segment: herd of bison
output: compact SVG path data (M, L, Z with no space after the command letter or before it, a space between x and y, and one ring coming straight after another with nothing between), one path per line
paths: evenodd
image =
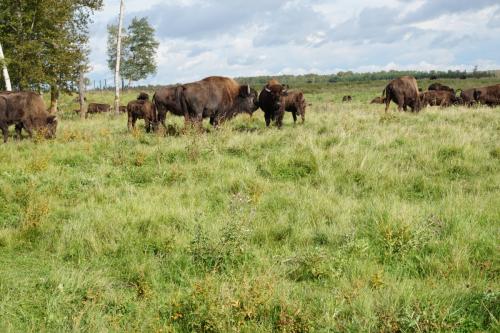
M291 112L295 123L298 115L304 123L307 104L302 91L292 90L275 80L271 80L264 86L259 94L248 85L241 85L233 79L213 76L199 81L156 90L151 100L148 94L142 92L136 100L129 102L127 106L120 106L120 111L128 113L128 129L134 129L137 119L144 119L146 132L155 131L162 125L166 129L165 119L168 112L178 116L183 116L186 124L194 125L201 128L203 118L209 118L211 125L215 126L241 113L252 114L260 108L264 112L266 127L274 120L277 127L281 127L285 111ZM391 81L382 92L382 96L374 98L371 103L386 104L386 113L392 100L397 105L399 111L407 111L408 106L415 113L428 105L446 107L453 105L467 105L482 104L490 106L500 105L500 84L486 87L457 91L447 86L437 83L432 84L425 92L419 90L416 79L408 75ZM55 137L58 122L56 116L48 112L41 96L33 92L0 92L0 127L2 131L4 142L8 142L8 126L15 125L16 137L21 138L21 132L23 128L31 137L34 132L40 133L47 138ZM110 104L89 103L86 114L106 112L110 111ZM352 102L352 96L344 96L341 102Z

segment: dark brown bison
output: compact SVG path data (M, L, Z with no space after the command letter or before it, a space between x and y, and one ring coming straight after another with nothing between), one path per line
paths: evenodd
M342 101L343 102L352 102L352 96L350 95L345 95L347 96L343 96Z
M448 86L438 83L433 83L428 87L428 91L448 91L453 93L454 94L455 94L455 90L452 88Z
M148 134L151 130L155 131L157 128L157 114L155 105L149 101L149 96L147 96L148 99L144 99L146 96L141 93L136 100L129 102L127 106L128 120L128 129L130 130L135 129L135 124L138 119L144 119L145 123L145 129Z
M189 122L189 114L187 113L185 114L182 108L181 102L181 98L183 90L182 86L180 85L178 86L168 87L164 87L156 90L153 96L153 102L156 106L158 121L165 129L167 128L165 122L166 118L166 114L169 112L174 115L181 116L185 116L185 123Z
M256 102L257 94L255 90L251 89L249 85L241 85L234 80L226 77L212 76L198 81L182 85L182 90L180 93L180 102L183 113L189 120L201 127L203 118L209 117L213 126L217 127L219 123L232 118L240 113L247 113L251 115L258 107Z
M369 103L372 104L383 104L385 103L385 99L382 97L376 97Z
M127 111L127 106L121 105L119 107L119 113L126 113ZM80 109L76 109L72 111L75 112L73 113L80 114ZM95 113L99 113L97 112L92 112ZM111 105L110 108L111 110ZM106 112L105 110L104 112ZM87 112L88 114L88 111ZM87 118L87 115L86 116Z
M85 116L87 119L88 114L92 114L109 112L111 108L112 107L108 104L96 103L90 103L88 106L86 115Z
M475 89L473 94L474 98L475 101L480 104L484 104L489 106L493 106L500 105L500 84L495 85L486 87L478 88Z
M284 99L285 105L285 111L291 112L293 117L294 123L296 123L297 118L297 114L300 115L303 124L305 120L306 102L303 93L299 91L290 91Z
M281 85L278 81L273 79L274 80L270 80L262 90L259 96L259 107L263 110L265 117L266 126L270 125L271 120L275 121L277 126L280 127L282 126L282 122L285 110L285 98L288 94L287 90L288 88L287 86Z
M58 122L56 116L47 112L43 100L40 95L32 92L0 92L0 127L2 131L4 142L7 142L8 136L8 127L14 124L17 136L21 140L21 132L23 128L26 130L31 138L34 131L40 132L47 138L51 138L55 137Z
M460 98L459 96L460 104L462 104L469 107L473 106L476 102L474 98L474 94L475 90L474 88L470 88L472 89L462 90L460 93Z
M444 90L440 91L433 90L422 93L420 96L421 100L421 106L426 107L427 105L434 106L448 107L452 105L457 103L458 101L453 92Z
M415 78L410 76L403 76L403 77L395 79L389 83L383 91L382 98L385 98L385 102L386 106L385 111L387 112L391 101L395 102L398 106L398 111L407 110L407 106L411 108L413 112L419 112L421 108L420 101L419 92L417 82Z

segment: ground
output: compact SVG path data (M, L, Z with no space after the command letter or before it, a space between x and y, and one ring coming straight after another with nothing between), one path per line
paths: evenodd
M0 332L54 331L123 332L152 331L175 332L360 332L463 332L498 331L500 314L500 265L499 260L500 194L500 108L427 108L418 114L390 112L385 114L383 105L370 105L368 101L380 94L386 81L350 85L331 85L305 95L313 105L307 109L305 124L293 125L290 113L286 113L284 129L265 128L263 113L240 116L220 128L203 134L182 133L183 119L169 116L169 135L145 134L142 120L136 132L128 133L126 116L92 115L85 121L71 114L73 97L63 97L57 139L48 141L38 138L0 145ZM88 101L112 102L112 93L91 93ZM345 93L353 94L354 102L343 105L340 100ZM472 86L488 82L468 80L463 84ZM124 99L131 99L138 92L129 92Z

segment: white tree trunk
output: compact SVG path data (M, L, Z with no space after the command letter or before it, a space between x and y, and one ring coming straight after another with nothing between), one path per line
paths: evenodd
M80 73L79 82L79 96L80 112L80 116L82 119L86 117L87 110L87 106L85 102L85 92L84 73L83 68Z
M0 61L2 64L3 70L3 74L5 81L6 90L8 91L12 91L11 83L10 80L10 76L9 76L7 67L4 61L4 57L3 50L1 44L0 45Z
M119 22L117 36L117 49L116 56L115 79L115 98L114 103L115 111L115 115L119 115L120 93L120 77L119 73L120 69L121 47L121 35L122 31L123 17L124 7L123 0L120 0L120 5Z

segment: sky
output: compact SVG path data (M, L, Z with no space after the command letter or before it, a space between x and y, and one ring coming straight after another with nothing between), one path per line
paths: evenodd
M195 81L211 75L219 75L232 77L289 74L297 75L310 73L331 74L341 71L370 72L384 70L472 70L476 65L481 70L500 69L500 0L249 0L125 0L125 27L135 17L146 17L156 31L156 38L160 44L156 57L158 68L157 73L135 84L169 84ZM107 67L106 55L107 25L118 21L119 0L105 0L103 10L95 13L94 21L90 28L90 61L92 70L89 74L90 79L112 82L113 74Z

